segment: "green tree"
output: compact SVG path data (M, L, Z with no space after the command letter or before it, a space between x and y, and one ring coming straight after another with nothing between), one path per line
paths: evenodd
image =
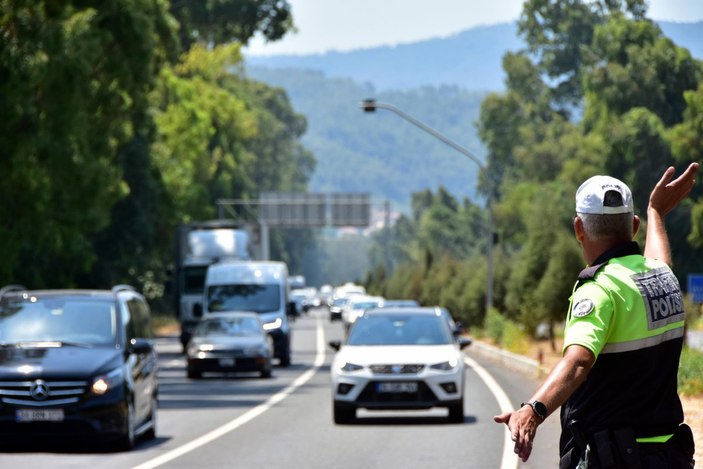
M251 173L256 159L243 148L242 142L255 136L258 131L258 121L244 102L226 88L233 82L229 69L241 63L238 45L218 46L210 50L197 43L176 65L164 68L159 86L152 97L156 107L154 117L157 127L157 133L153 147L153 163L158 169L175 206L183 221L215 218L215 199L221 197L242 198L254 189Z
M196 42L208 44L223 44L235 41L246 44L254 34L261 33L267 40L272 41L279 39L289 30L293 27L290 5L287 0L213 0L209 1L193 0L178 0L170 2L170 12L178 21L180 38L184 51Z
M642 19L646 12L646 2L642 0L597 0L593 1L575 0L526 0L518 23L519 31L527 43L527 50L533 55L537 57L536 64L540 71L556 84L550 88L553 101L559 106L566 109L580 101L583 95L581 86L583 65L586 60L584 46L591 44L596 26L615 16L625 16L636 19Z
M676 46L669 38L665 37L658 26L649 20L632 21L617 16L596 27L592 43L587 45L589 60L583 70L586 105L584 120L586 127L600 127L603 131L622 115L635 107L643 107L657 115L667 127L681 122L686 104L683 92L695 89L703 76L703 69L700 62L693 59L688 50Z
M523 320L528 324L535 326L541 321L545 321L549 324L550 332L550 338L554 339L554 325L563 320L568 309L568 299L573 289L578 274L585 264L577 242L572 233L565 230L558 232L554 243L549 252L547 265L543 275L539 281L532 297L535 307L535 311L523 311ZM552 340L552 350L556 348Z
M687 104L683 117L683 121L670 129L667 135L667 139L670 143L672 152L677 161L681 163L686 163L690 161L703 161L703 84L699 84L697 90L684 92L684 97ZM691 210L691 230L686 240L697 249L703 248L703 200L699 197L703 191L698 184L692 194L695 204Z
M1 173L0 196L5 202L0 207L0 230L2 263L0 281L24 282L33 287L74 285L77 276L88 271L96 257L90 238L109 223L111 207L128 193L117 157L120 146L129 141L134 134L132 115L139 112L143 98L153 85L156 73L171 47L172 23L164 2L156 0L120 0L112 2L46 1L28 2L5 0L0 3L3 13L0 17L0 76L0 94L3 98L3 118L0 122Z

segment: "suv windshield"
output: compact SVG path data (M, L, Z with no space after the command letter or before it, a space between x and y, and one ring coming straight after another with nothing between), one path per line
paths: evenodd
M436 345L451 344L453 339L445 322L437 316L431 315L415 315L383 314L376 313L359 318L351 329L347 345Z
M235 311L251 311L259 313L273 312L279 310L281 292L279 284L266 284L258 285L247 284L243 285L223 285L211 286L208 290L208 312Z
M93 345L112 344L116 342L116 326L114 302L106 299L68 297L64 298L53 297L47 298L31 296L18 298L8 298L0 302L0 344L12 344L32 342L57 342Z

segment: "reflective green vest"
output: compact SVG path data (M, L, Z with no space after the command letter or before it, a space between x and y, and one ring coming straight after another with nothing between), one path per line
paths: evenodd
M681 291L677 280L670 268L660 261L643 257L636 243L627 243L604 254L580 275L571 298L565 329L564 350L573 345L580 345L591 351L597 359L587 379L562 407L562 426L573 418L581 422L581 430L588 435L607 428L613 429L632 427L639 438L656 437L671 434L683 420L683 412L677 392L677 373L684 332L684 311ZM562 434L562 451L572 444L568 435Z

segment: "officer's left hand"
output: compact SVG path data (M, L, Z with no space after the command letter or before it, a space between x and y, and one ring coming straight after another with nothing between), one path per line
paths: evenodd
M650 195L648 210L653 210L659 213L662 217L678 205L682 200L686 198L692 189L695 183L695 175L698 168L698 163L691 163L685 171L679 177L672 181L676 169L672 167L667 168L660 180L655 186Z

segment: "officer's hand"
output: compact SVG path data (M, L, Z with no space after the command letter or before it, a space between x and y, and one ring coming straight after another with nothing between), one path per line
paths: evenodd
M661 179L655 186L650 195L648 211L653 210L659 213L662 217L672 210L684 199L688 196L695 183L695 174L698 167L698 163L692 163L681 176L676 179L671 181L675 171L674 167L669 167L664 173Z
M510 432L512 441L515 442L514 452L521 458L523 462L527 461L531 453L536 432L537 427L540 423L538 418L530 406L523 406L521 409L511 412L504 413L493 418L496 423L506 423Z

